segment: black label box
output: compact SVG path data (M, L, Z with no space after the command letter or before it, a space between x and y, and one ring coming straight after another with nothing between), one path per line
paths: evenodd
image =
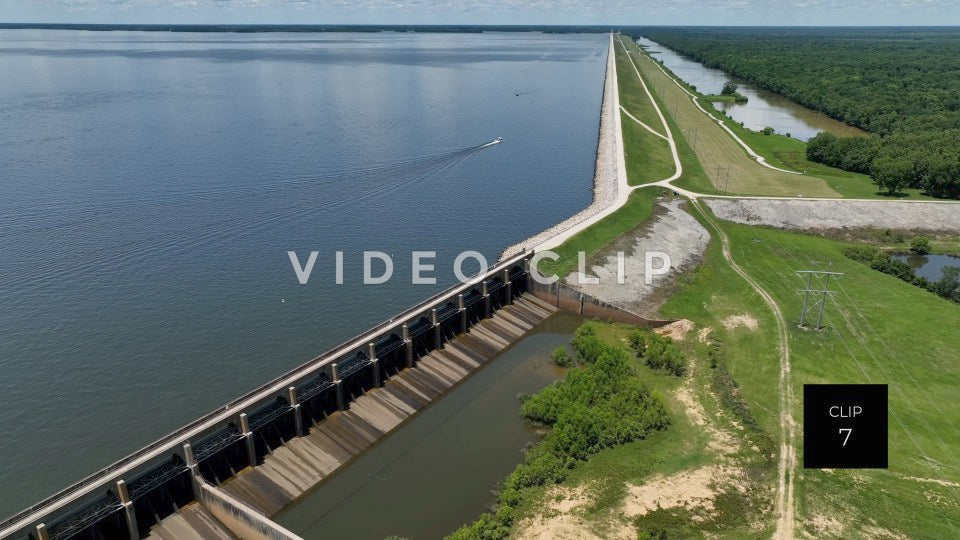
M888 468L888 389L886 384L806 384L804 388L804 432L804 468Z

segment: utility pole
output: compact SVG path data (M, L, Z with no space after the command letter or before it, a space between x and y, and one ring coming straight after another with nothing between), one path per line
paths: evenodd
M816 329L819 330L823 328L823 317L828 296L833 296L837 292L828 290L831 278L835 279L839 279L845 274L838 272L834 272L830 270L832 263L830 263L827 270L810 270L796 271L801 277L806 276L806 287L798 290L798 293L803 295L803 305L800 319L799 326L804 327L806 323L806 316L809 311L815 308L819 303L819 311L816 325ZM823 284L822 288L817 289L813 287L815 279L819 279L823 277ZM814 297L812 303L810 297L812 293Z

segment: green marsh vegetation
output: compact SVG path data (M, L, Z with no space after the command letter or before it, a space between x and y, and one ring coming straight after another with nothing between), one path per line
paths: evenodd
M577 465L604 450L642 439L668 427L670 419L662 397L651 392L633 369L631 352L623 346L606 341L598 332L599 323L587 322L578 329L572 341L577 361L582 367L571 369L563 378L523 401L520 414L528 421L549 428L547 435L526 453L524 460L502 483L498 491L494 509L450 535L453 539L505 538L509 535L519 507L546 486L562 482Z

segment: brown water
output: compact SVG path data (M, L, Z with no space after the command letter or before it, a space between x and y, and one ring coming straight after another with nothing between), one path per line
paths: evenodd
M747 81L732 76L720 69L708 68L701 63L681 55L646 38L640 38L636 42L648 48L653 57L663 61L664 65L685 82L705 94L719 94L726 81L734 81L738 86L738 92L749 98L747 103L734 103L724 102L714 103L715 107L726 112L729 116L750 129L758 131L771 126L778 134L787 134L804 142L823 130L839 136L850 136L865 135L866 132L796 103L782 96L758 87Z
M554 315L461 384L337 474L274 517L277 522L306 538L382 539L391 535L417 539L440 538L464 524L475 520L493 501L492 489L522 460L524 447L536 440L536 432L519 417L518 394L535 392L561 376L563 371L550 363L550 352L557 346L566 344L581 320L575 315L561 312Z

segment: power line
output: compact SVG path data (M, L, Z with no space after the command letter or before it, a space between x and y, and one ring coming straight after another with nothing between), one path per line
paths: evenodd
M796 271L802 277L806 276L806 286L802 289L798 289L798 293L803 295L803 305L799 325L801 327L805 326L807 313L819 304L819 312L815 329L819 330L823 328L822 322L826 304L826 298L836 295L836 292L829 290L829 286L831 278L839 279L845 274L838 272L834 272L829 270L808 270ZM821 288L817 289L813 288L815 280L819 281L822 277L823 283ZM810 294L820 294L811 303ZM829 263L828 268L832 268L832 263Z

